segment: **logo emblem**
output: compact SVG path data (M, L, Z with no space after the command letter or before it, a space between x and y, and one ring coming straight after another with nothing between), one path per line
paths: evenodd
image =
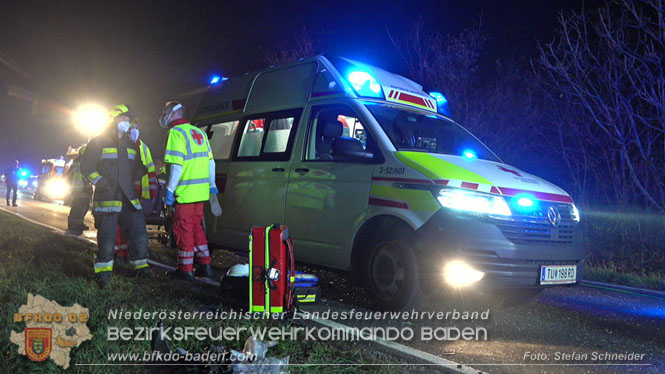
M561 220L561 216L559 211L557 207L555 206L550 206L547 213L547 218L549 222L550 222L552 226L556 227L560 224Z
M502 166L498 166L498 168L502 171L509 173L511 173L518 177L522 177L522 175L521 174L514 170L509 169Z
M25 351L27 356L34 361L45 361L49 356L52 349L52 328L25 328Z
M191 130L191 135L194 140L198 145L202 145L203 143L203 137L199 132L195 130Z

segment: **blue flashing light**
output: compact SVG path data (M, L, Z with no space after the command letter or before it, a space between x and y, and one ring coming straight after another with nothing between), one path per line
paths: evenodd
M441 92L434 91L429 93L429 95L435 99L437 103L437 112L441 114L445 115L452 118L449 106L448 101L446 98Z
M30 174L30 172L26 169L21 169L19 173L19 175L21 178L25 178L29 176Z
M532 207L534 204L533 200L527 197L523 197L518 199L517 204L521 207Z
M536 200L534 196L530 194L520 194L514 197L513 204L516 209L522 212L531 212L539 210L539 205L538 200Z
M471 149L467 149L462 152L463 157L467 158L468 159L476 159L477 157L476 153L472 150Z
M367 72L363 71L353 71L348 74L348 80L356 92L360 96L367 97L384 98L381 85Z
M221 77L216 75L212 77L210 81L210 85L214 85L225 81L229 79L225 77Z

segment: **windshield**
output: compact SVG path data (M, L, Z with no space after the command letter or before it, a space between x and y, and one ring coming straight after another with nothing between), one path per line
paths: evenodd
M414 151L462 156L468 158L476 158L499 162L501 161L485 146L465 129L451 121L435 115L430 115L404 110L391 106L371 103L366 105L379 124L383 129L397 149L401 151Z

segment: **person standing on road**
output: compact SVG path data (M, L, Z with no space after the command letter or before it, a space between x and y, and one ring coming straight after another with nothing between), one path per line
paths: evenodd
M139 148L129 139L130 122L135 116L128 105L118 105L110 109L111 124L106 132L94 138L89 142L81 162L81 172L95 187L93 202L93 214L97 231L98 250L94 265L94 269L99 286L103 288L111 281L113 268L113 251L118 223L129 239L129 252L130 262L139 277L154 278L154 274L149 271L147 260L148 238L144 216L141 211L141 206L136 189L135 184L147 171L140 161Z
M67 234L78 236L82 235L82 231L89 229L84 223L84 218L89 209L93 191L92 186L83 177L80 166L83 155L85 153L86 145L82 145L79 150L79 155L73 161L70 167L71 175L71 191L72 199L70 213L68 217L68 227Z
M149 147L140 139L140 134L138 121L134 120L132 123L132 127L129 133L130 140L136 144L139 150L141 162L146 168L148 173L143 176L140 181L136 182L137 193L139 194L141 202L143 214L147 217L153 214L156 206L157 196L157 177L155 167ZM114 246L115 262L124 264L129 263L129 252L128 254L129 240L118 224L116 235L116 241Z
M219 194L215 182L215 163L207 135L197 127L191 125L184 117L184 106L180 103L172 101L166 103L159 121L160 125L164 128L169 128L167 139L164 162L170 165L165 197L165 205L170 206L175 205L175 211L173 215L173 231L179 248L177 269L175 274L179 279L190 280L194 279L193 266L195 255L198 263L195 276L210 277L210 257L207 240L203 226L203 202L209 200L211 194Z
M10 206L10 198L13 191L12 205L15 207L17 206L17 197L19 177L20 170L19 165L19 161L15 160L12 166L6 169L4 173L5 177L6 189L6 198L7 206Z

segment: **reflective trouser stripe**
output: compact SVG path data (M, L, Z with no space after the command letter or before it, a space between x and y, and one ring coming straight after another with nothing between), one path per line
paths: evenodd
M98 273L108 271L112 271L113 269L113 260L106 262L95 262L94 265L94 269L95 273Z
M138 269L146 267L148 267L147 259L141 259L143 260L130 261L130 265L133 266L134 269Z
M142 209L142 207L139 200L137 199L134 199L130 200L131 204L138 210Z
M179 258L178 260L178 264L184 265L193 264L194 258L192 257L188 258Z
M97 202L93 202L93 211L96 212L120 212L122 208L122 202L120 201L95 201Z

